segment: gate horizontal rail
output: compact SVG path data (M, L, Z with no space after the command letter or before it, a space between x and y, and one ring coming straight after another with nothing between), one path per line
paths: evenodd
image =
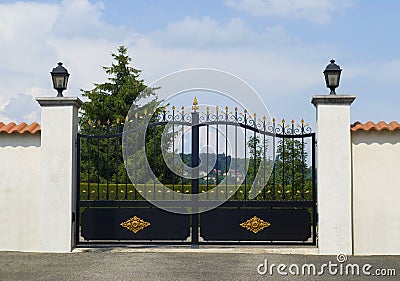
M143 207L156 208L157 204L162 205L179 208L177 207L191 207L193 204L189 201L164 200L160 201L152 201L156 206L149 202L144 200L140 200L136 201L132 200L109 200L105 201L87 200L82 200L80 203L80 207L122 207L126 208L133 207ZM252 207L263 208L286 207L313 208L314 203L313 201L228 201L222 203L219 207L226 207L245 208ZM209 205L209 201L199 201L198 204L199 207L206 207Z

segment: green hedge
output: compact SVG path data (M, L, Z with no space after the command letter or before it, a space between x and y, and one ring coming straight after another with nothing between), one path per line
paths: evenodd
M173 186L167 183L168 190L162 190L162 185L147 184L146 187L144 184L138 185L138 190L134 188L134 184L118 184L94 183L81 183L80 188L80 194L81 200L144 200L142 195L146 192L148 198L168 198L172 199L172 190L178 193L190 194L191 190L191 185L181 185L177 184ZM231 196L229 200L243 200L246 192L247 196L252 185L241 185L235 193L235 185L220 186L218 195L216 190L214 189L215 185L209 185L208 190L209 194L208 199L223 199L227 193ZM274 187L268 186L258 194L255 200L283 200L281 184ZM306 181L304 188L304 200L312 200L311 181ZM292 200L293 196L292 195L293 191L291 185L285 185L285 200ZM294 200L302 200L301 186L294 189ZM199 188L200 192L207 192L207 185L200 185Z

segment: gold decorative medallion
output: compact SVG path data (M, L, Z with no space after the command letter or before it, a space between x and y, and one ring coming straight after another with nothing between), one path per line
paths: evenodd
M134 233L136 233L140 231L149 226L150 226L150 223L145 221L142 219L136 216L133 217L126 221L121 223L120 226L121 226L133 232Z
M254 217L240 224L240 226L254 233L255 234L263 230L271 225L269 222L266 222L256 216L254 216Z

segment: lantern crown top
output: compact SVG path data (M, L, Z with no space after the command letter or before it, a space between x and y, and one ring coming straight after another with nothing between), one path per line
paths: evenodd
M68 74L68 72L66 68L62 66L64 65L63 64L62 62L58 62L58 66L52 69L52 73L55 74L66 74L64 73Z
M325 71L327 70L328 71L334 70L338 71L336 70L341 70L339 65L335 64L335 60L333 59L331 59L330 62L331 63L327 65Z

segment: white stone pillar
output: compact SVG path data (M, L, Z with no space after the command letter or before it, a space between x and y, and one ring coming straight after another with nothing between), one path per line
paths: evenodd
M318 248L320 254L352 254L352 189L351 154L350 117L350 105L355 100L355 96L333 95L319 95L313 97L312 102L316 108L317 114L317 191L318 213Z
M70 252L74 245L74 233L73 212L75 212L76 196L76 144L78 121L78 110L83 103L76 97L41 97L36 99L42 108L41 115L41 179L40 222L38 222L40 227L40 251L45 252Z

